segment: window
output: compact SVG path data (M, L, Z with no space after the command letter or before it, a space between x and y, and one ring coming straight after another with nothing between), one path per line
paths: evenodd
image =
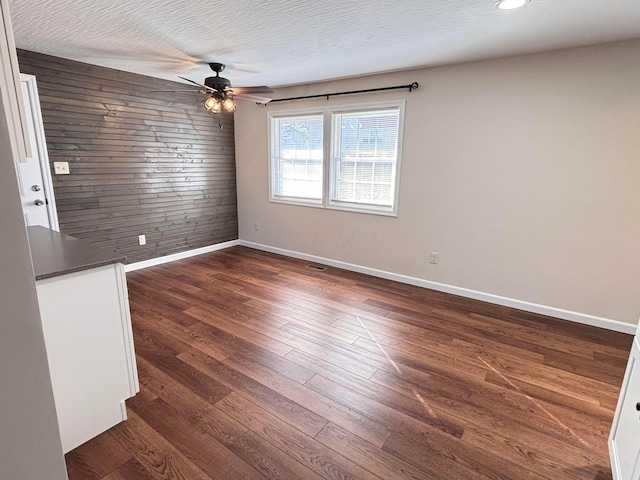
M395 182L398 151L399 109L377 110L333 114L333 151L331 160L332 184L330 199L331 205L358 206L379 209L393 209L395 197Z
M271 195L273 199L287 199L300 202L318 203L322 201L323 179L323 115L306 115L308 116L278 117L272 119L272 147L271 151L272 177Z
M311 112L275 113L270 114L270 140L271 144L270 177L270 201L318 206L328 208L391 215L396 215L400 157L400 148L404 101L383 104L343 107Z

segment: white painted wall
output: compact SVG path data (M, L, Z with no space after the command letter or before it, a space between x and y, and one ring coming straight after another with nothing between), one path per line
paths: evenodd
M635 324L640 314L640 39L590 47L288 88L277 92L278 97L331 92L420 82L418 91L331 98L331 105L404 98L407 102L398 218L394 218L268 203L267 112L326 104L324 99L281 103L263 107L240 102L235 117L239 234L241 240L332 259L585 315ZM432 266L427 260L430 251L440 252L440 263ZM255 220L261 223L260 232L254 230Z
M13 125L7 106L11 102L16 102L16 91L8 88L4 75L0 81L0 204L0 324L0 477L4 480L61 480L67 478L59 433L36 292L34 275L21 205L14 162L18 154L15 149L19 142L15 132L10 133L8 124ZM15 57L9 62L12 45L11 32L4 36L4 29L0 28L0 54L4 65L12 64L17 69ZM9 29L7 3L3 0L0 4L0 19Z
M66 479L66 471L63 457L36 293L34 276L17 184L16 172L10 147L5 123L1 121L0 137L0 246L0 362L0 477L9 480L47 480Z

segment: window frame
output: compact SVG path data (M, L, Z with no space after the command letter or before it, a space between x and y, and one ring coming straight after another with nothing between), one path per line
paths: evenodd
M325 118L322 111L308 109L286 112L281 112L269 112L268 132L269 154L269 202L282 203L305 206L310 206L323 207L325 191L325 168L324 151L326 138ZM276 194L274 191L274 172L278 170L276 163L274 136L275 130L275 120L281 118L304 117L311 117L313 116L321 116L323 120L323 152L321 166L322 171L321 186L321 198L319 199L300 197L290 197Z
M270 202L335 210L397 217L400 186L401 166L403 147L405 109L406 99L392 101L337 105L328 107L275 111L268 112L268 145L269 155L268 164L269 198ZM381 110L394 110L398 110L398 132L395 171L395 175L392 181L392 206L339 201L334 199L335 177L337 173L334 151L336 140L333 136L336 115ZM321 115L323 119L322 166L322 196L320 200L286 197L274 194L275 153L274 149L275 119L314 115Z

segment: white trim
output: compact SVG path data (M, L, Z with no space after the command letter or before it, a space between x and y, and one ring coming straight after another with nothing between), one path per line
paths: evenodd
M129 384L129 396L133 397L140 391L136 357L132 331L132 326L125 270L123 264L119 263L115 265L115 270L117 281L117 285L121 315L121 324L126 361ZM126 420L126 413L122 420Z
M4 115L9 133L9 139L14 156L17 161L24 163L32 155L31 145L28 141L27 134L26 114L22 97L19 74L19 67L11 20L9 16L8 1L2 0L0 11L0 34L3 38L1 43L7 47L0 49L0 86L0 93L4 110Z
M465 297L534 313L540 314L629 334L634 334L636 330L636 325L620 321L566 310L554 307L537 304L492 294L403 275L317 256L242 240L238 240L239 245L264 251L314 262L386 279Z
M29 98L25 100L25 108L33 123L33 130L36 152L32 152L33 154L37 153L39 162L43 185L47 201L47 211L51 230L60 231L50 165L40 103L36 77L33 75L20 73L20 82L25 84Z
M239 239L226 242L220 243L187 251L177 253L147 260L126 265L125 266L125 272L129 272L174 261L215 251L228 248L239 245Z
M125 400L120 401L120 405L122 421L126 421L128 417L127 418L127 413Z

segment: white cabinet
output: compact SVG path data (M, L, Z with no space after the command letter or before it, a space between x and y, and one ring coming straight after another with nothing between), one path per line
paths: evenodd
M51 378L63 449L65 453L126 419L125 400L133 396L139 390L124 269L122 264L118 263L39 280L36 284L50 369Z
M640 480L640 343L637 334L634 339L618 402L609 439L609 449L611 460L611 466L614 480Z

